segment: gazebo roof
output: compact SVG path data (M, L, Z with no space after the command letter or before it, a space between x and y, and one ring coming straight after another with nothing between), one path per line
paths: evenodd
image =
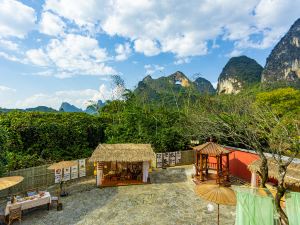
M154 160L155 156L155 155L152 148L150 144L133 144L129 143L131 144L99 144L93 153L89 161L94 162L109 162L113 161L126 162L134 162L147 161Z
M202 154L213 155L229 154L231 152L220 145L213 142L207 142L201 145L195 146L193 149L202 153Z
M287 171L287 173L285 179L286 183L293 185L300 186L300 164L294 163L293 162L288 166ZM274 159L269 157L267 158L268 162L268 171L269 177L278 178L278 165ZM248 169L252 172L259 172L260 170L261 160L259 159L252 162L252 163L248 165Z

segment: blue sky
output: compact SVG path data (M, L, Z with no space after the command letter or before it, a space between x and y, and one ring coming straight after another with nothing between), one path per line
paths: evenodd
M58 108L62 101L66 101L84 108L89 100L95 101L99 99L105 100L115 98L110 78L111 74L120 74L125 81L127 88L134 88L145 75L150 74L155 78L180 70L192 79L197 73L215 84L223 67L231 56L246 55L255 59L263 66L267 57L274 46L299 16L300 0L219 0L215 1L205 0L191 0L187 2L179 0L162 1L158 0L110 0L47 0L43 1L35 0L0 0L0 107L15 108L24 108L42 105Z

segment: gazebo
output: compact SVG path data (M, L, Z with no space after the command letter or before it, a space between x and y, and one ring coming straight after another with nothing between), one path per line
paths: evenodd
M196 146L193 148L195 152L195 172L196 177L199 177L200 181L204 181L204 178L208 179L208 171L211 170L215 170L216 172L216 181L219 185L221 183L221 179L228 181L229 181L229 157L230 151L215 143L211 141L205 143L201 145ZM205 178L203 172L206 176ZM226 159L225 161L224 163L224 159Z
M105 187L106 186L113 186L133 184L142 184L148 182L148 173L151 163L154 159L155 155L152 148L150 144L99 144L93 153L89 161L93 162L96 166L97 170L97 181L96 179L97 186Z

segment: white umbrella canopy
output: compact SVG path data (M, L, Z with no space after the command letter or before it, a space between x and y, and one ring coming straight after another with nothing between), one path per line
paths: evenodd
M11 176L9 177L4 177L0 178L0 190L3 190L11 187L14 186L19 183L23 181L24 177L20 176Z

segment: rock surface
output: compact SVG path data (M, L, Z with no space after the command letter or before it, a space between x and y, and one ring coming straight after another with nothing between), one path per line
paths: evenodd
M267 59L265 67L262 74L262 82L273 82L280 81L299 82L300 76L300 19L298 19L291 27L284 37L280 40L278 44L276 45Z
M143 80L139 82L137 87L134 92L139 96L143 96L146 98L151 100L156 99L161 100L164 96L169 95L174 96L174 94L180 94L178 93L185 94L183 93L197 94L210 93L208 94L214 93L214 89L211 83L207 80L203 78L199 77L194 82L189 79L186 75L179 71L178 71L168 76L165 76L154 79L149 75L144 78Z
M240 56L238 57L232 57L225 66L222 71L218 79L217 93L222 94L220 93L229 94L235 94L239 92L246 87L260 82L261 78L261 73L263 69L255 60L250 58L246 56Z
M213 86L210 81L206 80L205 78L199 77L194 81L194 82L197 88L200 93L209 94L214 94L216 91L214 87Z

